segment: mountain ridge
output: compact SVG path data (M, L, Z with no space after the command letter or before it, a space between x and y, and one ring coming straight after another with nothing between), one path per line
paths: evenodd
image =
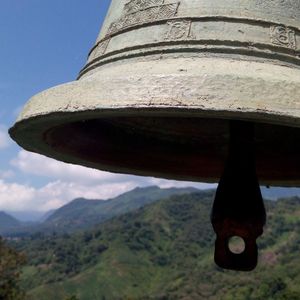
M20 223L17 219L3 211L0 211L0 228L6 229L10 229L15 228L19 226L20 226L21 222Z
M86 228L94 224L100 223L115 216L134 210L147 204L159 200L159 199L168 197L174 194L192 193L198 191L197 189L188 187L189 188L170 188L162 189L157 186L151 186L143 188L138 187L132 190L110 199L106 200L93 200L81 198L77 198L61 208L56 210L48 219L46 219L43 225L64 228L68 231L69 227L73 229Z
M149 186L143 188L139 187L110 199L106 200L94 200L82 198L77 198L52 212L41 222L31 224L27 223L21 223L17 226L12 228L0 228L0 234L6 237L18 237L33 234L39 232L44 232L50 234L54 232L60 234L73 232L77 230L83 230L114 217L131 211L139 208L145 205L156 201L162 198L167 198L174 194L180 194L191 193L200 191L193 187L179 188L167 188L163 189L156 186Z

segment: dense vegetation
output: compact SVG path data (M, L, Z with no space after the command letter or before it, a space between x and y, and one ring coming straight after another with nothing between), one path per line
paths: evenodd
M283 199L276 202L266 201L268 221L264 236L259 240L260 262L256 271L249 273L226 271L219 269L213 262L214 235L209 220L213 192L209 191L175 196L149 204L132 212L116 217L83 232L59 235L36 234L13 243L18 250L26 253L29 262L22 272L22 286L27 289L28 299L32 300L39 299L49 300L56 299L77 299L81 300L124 299L221 299L293 300L300 299L300 198Z
M21 300L25 299L25 295L24 291L20 287L20 283L19 285L21 267L25 264L25 256L19 253L15 250L7 246L1 237L0 240L0 300Z

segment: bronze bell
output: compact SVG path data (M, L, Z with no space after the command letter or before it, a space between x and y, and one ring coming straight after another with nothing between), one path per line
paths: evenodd
M87 63L79 74L78 80L45 91L33 97L26 106L9 134L26 150L43 154L63 161L108 171L193 181L216 182L221 178L212 215L212 222L217 235L215 259L221 267L242 270L252 270L257 262L256 238L261 234L266 217L258 182L266 185L299 186L300 174L300 2L289 0L255 0L251 1L233 0L112 0L109 12L95 45L90 51ZM231 253L228 247L229 237L237 235L245 240L245 251L238 255Z

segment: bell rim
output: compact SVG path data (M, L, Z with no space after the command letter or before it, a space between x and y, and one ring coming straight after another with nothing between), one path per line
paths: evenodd
M174 58L177 64L172 64L172 58L169 62L168 68L154 61L137 62L102 68L80 80L61 85L45 91L33 97L28 104L14 126L9 131L12 138L20 145L27 150L41 154L66 162L117 173L133 174L132 170L103 165L95 167L94 163L71 159L63 154L56 153L42 141L43 133L54 125L66 124L74 121L108 117L139 115L173 117L171 116L201 117L205 116L214 119L233 119L294 127L300 127L300 101L293 102L293 108L286 104L282 99L300 99L300 70L284 66L272 65L266 66L262 63L223 59L216 70L210 66L213 59L191 60ZM206 92L211 92L213 101L208 97L203 97L194 90L195 94L189 94L189 89L185 85L192 82L191 78L202 83L202 96ZM262 95L268 98L269 108L263 107L258 99L251 100L250 97L257 95L256 90L260 89ZM300 181L285 181L277 183L264 182L262 184L284 186L300 186ZM182 89L188 93L185 99L177 99L169 91L182 95ZM217 182L219 177L210 178L204 177L195 180L205 182ZM196 178L186 177L182 178L174 175L164 178L192 181ZM149 87L145 94L139 94L141 89L135 88L139 84ZM161 93L166 97L162 100L151 96L151 91L157 95ZM224 97L215 98L214 89L222 87L217 93ZM120 98L114 89L118 86L122 93ZM145 176L143 172L136 170L133 175ZM143 69L147 63L150 71L146 75ZM200 63L200 70L192 70L196 63ZM275 109L271 106L273 102L279 104ZM153 174L146 176L163 177L159 174ZM164 84L170 84L166 93ZM271 80L259 82L266 77ZM275 79L270 77L272 73L276 74ZM196 81L190 89L198 85ZM109 82L113 82L112 87L108 86ZM229 67L238 67L232 71ZM238 102L237 96L244 102ZM243 89L243 93L239 93L239 89ZM168 99L165 95L172 95ZM232 94L236 99L231 99ZM195 98L190 100L191 95ZM111 94L112 99L108 99Z
M114 173L150 177L155 177L173 180L210 183L218 183L220 176L206 177L197 177L197 178L188 175L182 176L175 174L171 176L164 176L159 172L148 175L143 171L128 169L113 165L100 164L87 161L75 157L71 157L63 153L59 153L55 151L42 140L44 134L47 130L52 128L54 119L56 125L61 125L66 124L65 121L71 122L82 121L82 117L85 116L84 120L87 120L87 113L89 113L89 119L95 119L101 112L101 117L108 116L116 116L116 111L106 110L88 112L86 111L74 113L52 113L48 115L37 116L21 121L17 122L14 126L9 129L10 136L23 148L28 151L43 155L66 163L84 166L90 168ZM260 180L260 185L287 187L300 187L300 180L284 180L276 182L273 180ZM120 109L118 111L118 116L128 116L132 115L132 111L128 114L128 108L124 110ZM157 116L157 109L146 112L143 110L143 114L152 114ZM246 119L240 118L236 120L251 121L249 118ZM192 116L191 112L187 112L184 116ZM166 117L170 117L170 112L165 114ZM135 113L139 113L139 109L135 109ZM60 120L61 124L56 122ZM161 116L164 115L161 111Z

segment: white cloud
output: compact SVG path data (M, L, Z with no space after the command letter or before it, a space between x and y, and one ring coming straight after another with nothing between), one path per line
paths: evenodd
M0 179L0 210L11 211L24 211L29 210L46 211L60 207L68 203L70 200L84 196L85 198L92 199L105 199L117 196L119 194L134 188L135 184L134 182L130 183L130 182L122 184L108 184L91 186L79 185L80 184L62 182L58 181L49 183L41 188L35 188L31 186L13 183L8 183Z
M0 149L2 149L7 148L10 144L10 140L7 132L7 128L3 125L0 125Z
M15 173L11 170L0 170L0 179L10 179L14 177L15 175Z
M42 176L69 182L78 182L90 185L97 183L114 182L122 182L134 177L129 175L115 174L107 172L100 171L76 165L68 164L37 154L28 152L22 149L18 154L16 158L11 161L11 165L24 173L34 175Z
M194 182L178 181L172 180L168 180L157 178L149 178L148 181L149 184L158 186L161 188L169 188L174 187L179 188L190 187L194 187L200 189L207 189L216 188L217 186L217 184L211 184Z
M6 183L2 180L0 180L0 209L3 210L22 210L22 209L27 207L28 205L33 206L34 196L35 192L34 188L17 184L14 183L10 184Z

